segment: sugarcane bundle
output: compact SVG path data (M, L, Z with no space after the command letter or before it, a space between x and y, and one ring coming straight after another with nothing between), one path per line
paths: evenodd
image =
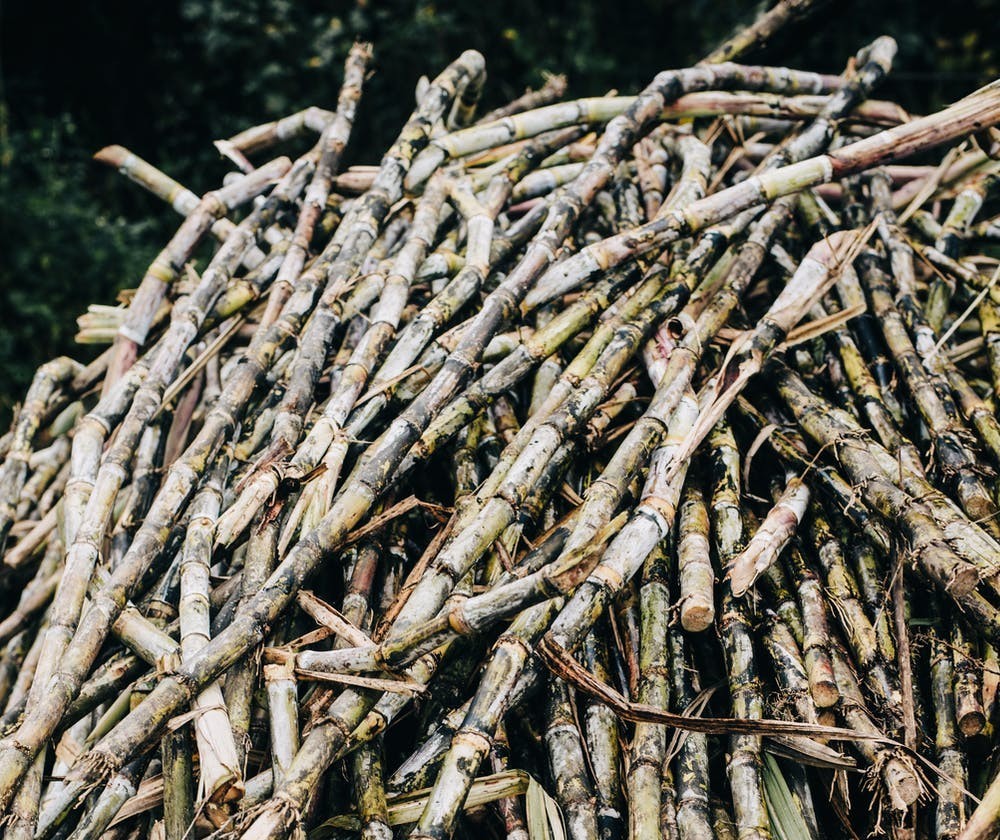
M185 217L122 306L95 305L80 321L80 342L109 346L88 365L62 357L40 367L0 446L3 615L0 619L0 799L9 838L285 836L388 838L401 831L421 840L468 835L597 838L865 836L988 837L1000 827L995 755L1000 634L1000 425L993 406L1000 377L1000 264L995 257L1000 86L990 85L928 117L872 97L896 56L891 37L863 46L841 75L731 62L809 4L786 2L693 67L661 72L639 94L564 101L560 78L477 120L485 59L471 50L417 88L415 109L377 165L342 166L372 52L366 44L351 50L334 110L314 107L216 143L236 171L201 198L122 146L97 154Z

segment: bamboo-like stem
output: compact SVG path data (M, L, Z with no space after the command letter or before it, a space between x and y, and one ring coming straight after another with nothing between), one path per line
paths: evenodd
M41 794L43 772L45 761L45 752L40 752L30 768L22 785L12 803L5 827L4 836L17 840L33 840L36 833L39 814L39 801Z
M866 258L861 275L872 301L874 313L879 319L885 339L912 394L917 407L935 440L934 453L940 467L953 481L959 502L970 517L996 537L997 527L993 520L997 509L976 472L972 455L962 441L962 425L956 411L942 397L941 392L935 389L931 376L921 363L886 283L887 278ZM899 296L901 308L905 307L912 291L912 256L909 248L901 239L898 231L888 217L882 231L890 251L893 274L901 291ZM886 199L883 179L877 178L872 183L873 195L883 210Z
M761 573L774 563L793 536L806 511L810 496L808 487L798 476L789 476L783 492L742 551L732 561L729 572L730 586L735 597L743 596Z
M997 827L1000 823L1000 777L994 777L979 803L970 816L965 826L957 836L959 840L988 840L996 835Z
M577 589L554 623L547 638L564 648L573 649L580 643L593 618L639 569L642 563L673 526L684 477L683 473L669 482L665 479L663 464L668 463L674 449L692 421L697 406L690 392L681 403L671 422L664 443L654 451L639 506L606 550L597 566Z
M794 428L785 427L775 430L768 438L770 448L780 458L787 469L802 470L833 507L843 513L861 533L883 552L888 553L890 549L890 538L888 529L867 507L859 502L853 485L833 466L818 461L809 451L809 447L804 437ZM770 424L768 418L742 397L737 400L734 408L739 415L749 422L758 433Z
M252 696L259 673L259 657L251 656L234 666L225 683L225 700L241 770L245 768L249 746ZM241 604L248 602L268 578L276 562L276 547L278 535L278 522L260 523L250 538L244 561L244 568L241 583Z
M292 139L306 131L321 132L335 116L333 112L313 106L302 110L281 119L248 128L222 142L229 148L244 154L249 154L268 148L277 143L288 139Z
M131 180L168 204L181 215L188 216L197 208L200 200L196 194L130 150L119 145L112 145L103 148L93 155L95 160L113 167ZM229 218L223 217L213 221L210 231L218 241L225 241L231 234L236 225ZM266 255L254 244L246 252L242 262L249 268L256 268L266 259ZM265 238L273 245L280 241L281 235L277 228L271 227L265 233Z
M864 452L834 429L851 429L850 434L864 434L860 427L850 422L847 416L812 395L808 396L800 381L786 369L779 369L779 392L805 431L818 442L834 444L839 461L853 480L863 486L866 501L885 517L895 517L906 526L916 558L923 568L934 581L959 598L972 592L979 577L979 572L951 550L942 532L928 509L894 485L888 473L876 465L873 456L896 462L890 454L868 438Z
M877 773L881 782L887 806L898 815L905 813L916 801L922 792L922 783L909 757L890 746L869 741L859 741L854 743L859 752L870 762L873 773ZM830 648L841 697L839 710L848 726L860 732L878 732L878 727L865 706L856 677L843 650L836 643Z
M788 552L788 566L795 581L796 592L803 626L802 648L811 697L818 710L832 707L840 699L833 672L829 649L829 641L831 630L828 604L823 594L819 576L796 547Z
M687 632L700 632L712 626L715 620L714 575L710 553L708 512L704 501L702 489L695 480L690 480L685 487L680 507L678 523L679 535L677 549L677 560L679 583L679 601L681 625Z
M484 80L482 57L472 51L417 88L415 110L381 163L334 174L357 103L367 50L352 50L336 113L314 109L242 137L261 148L305 127L321 141L296 160L254 166L236 144L221 147L239 169L222 189L261 185L251 207L211 227L225 238L198 273L192 263L146 321L147 346L112 384L116 349L40 388L0 446L0 499L9 497L8 611L0 616L0 805L14 809L13 836L134 840L144 831L164 840L215 830L267 840L308 832L323 840L346 828L383 840L406 818L416 840L447 840L457 832L556 835L560 802L575 838L769 836L788 833L781 802L798 810L793 833L815 834L830 814L859 831L858 783L841 771L862 766L892 834L912 838L937 810L939 834L957 836L965 791L984 789L991 769L978 759L996 724L1000 531L990 479L1000 448L991 377L1000 382L1000 329L992 260L973 236L974 193L998 171L982 153L953 150L940 166L878 168L887 160L974 133L982 145L999 136L1000 88L991 85L934 116L911 120L890 103L859 104L890 68L895 43L881 38L860 52L841 78L723 62L661 73L639 94L532 108L473 125ZM207 233L196 196L122 148L101 153L188 218L165 252L177 257ZM955 764L961 774L926 808L918 758ZM125 321L126 307L94 310L82 339L110 337ZM852 740L857 759L826 744ZM902 223L892 208L908 195Z
M193 338L210 302L217 294L245 248L250 234L261 221L264 211L260 208L239 226L203 276L197 291L176 306L171 331L150 351L151 361L136 366L144 380L140 387L135 368L83 421L89 431L77 435L74 444L72 485L78 485L79 502L74 498L73 520L67 524L68 552L65 571L54 599L53 624L46 643L42 687L63 663L63 654L80 618L83 597L98 557L101 541L135 446L159 404L162 393L180 358ZM122 398L132 403L113 444L98 468L101 446L110 426L105 417L120 417L126 404ZM269 183L273 175L287 170L287 161L276 167L265 167L255 179L242 186L252 194Z
M432 243L439 223L439 213L445 197L444 184L439 182L436 187L427 189L403 247L384 279L379 301L364 332L342 371L337 385L327 402L321 417L314 425L300 451L318 447L325 449L332 442L344 456L348 445L343 426L382 350L396 330L417 266ZM217 537L219 544L228 545L246 527L264 501L275 493L280 477L280 470L272 465L276 453L287 451L297 443L301 430L305 388L311 397L313 384L310 380L299 384L303 394L296 399L290 397L291 389L287 391L278 408L272 428L268 450L261 458L268 467L247 477L238 502L229 508L219 523ZM314 469L320 459L306 455L291 467L300 471ZM334 483L341 464L327 456L326 465ZM317 356L309 361L316 376L322 363ZM300 356L305 353L305 336ZM294 369L289 377L297 375Z
M140 757L126 765L108 781L103 791L90 811L85 814L69 837L73 840L96 840L101 837L126 801L136 795L139 783L148 763L148 757Z
M491 654L483 677L461 726L455 733L435 782L432 794L418 822L409 836L414 839L443 836L449 834L475 776L490 747L492 736L534 644L546 630L562 599L553 600L527 609L517 617L505 634L500 637Z
M503 820L505 834L508 840L526 840L529 836L526 820L526 808L518 797L507 797L497 801L497 808ZM494 773L501 773L507 770L509 756L509 743L504 725L498 727L494 741L492 764ZM601 817L601 813L598 809L598 821Z
M486 262L473 251L473 261L467 259L458 273L421 311L400 333L397 341L373 376L367 394L362 397L357 413L348 426L347 433L353 436L360 435L388 402L391 387L411 366L434 335L480 288L487 274L513 244L511 237L503 241L497 234ZM518 177L540 162L545 153L563 145L579 133L574 130L549 132L534 139L491 178L486 187L483 202L492 215L496 214L505 201ZM308 472L308 464L319 456L310 454L310 446L303 446L296 455L295 469ZM482 236L484 225L480 221L479 229Z
M930 634L930 650L931 697L934 713L936 762L948 778L941 781L935 815L935 828L937 836L944 838L954 838L959 836L965 824L966 815L965 796L962 788L966 785L967 773L965 758L956 729L952 653L936 631Z
M194 767L192 760L191 730L187 727L183 727L178 730L165 735L161 742L161 762L163 781L163 829L166 840L183 840L194 819L195 809Z
M523 444L519 443L511 463L495 470L480 494L485 500L473 526L463 532L439 557L435 565L441 567L434 575L426 574L411 602L415 608L408 612L404 623L397 619L399 630L428 619L440 608L441 587L449 584L458 569L466 569L480 551L512 522L527 488L534 483L539 473L564 444L565 439L585 422L607 394L611 383L655 323L656 311L651 309L643 330L621 330L616 341L612 341L567 404L538 424ZM576 566L574 561L564 558L554 564L557 569Z
M330 193L331 183L352 130L366 70L372 56L372 46L365 43L355 43L349 52L345 65L343 82L338 97L336 112L323 129L317 144L319 152L314 173L304 196L303 208L297 220L292 239L270 291L267 307L261 318L261 326L266 327L276 320L302 269L317 221Z
M1000 180L1000 174L993 172L977 178L957 195L936 239L935 247L949 258L957 258L960 245L990 191L995 190ZM946 313L954 290L942 275L937 275L931 282L925 307L925 313L929 324L936 333L941 331Z
M355 784L355 795L359 817L361 821L361 840L391 840L392 832L390 827L383 778L382 744L380 738L359 748L353 755L352 761Z
M214 453L227 429L232 429L246 407L246 401L258 379L266 371L278 348L302 321L311 309L319 278L315 277L306 282L300 276L297 288L284 307L282 317L268 329L256 331L246 356L252 363L241 366L240 375L233 378L213 410L212 415L181 458L173 465L149 516L133 543L124 562L116 573L128 583L145 564L147 553L156 551L160 546L163 518L170 522L177 514L175 499L183 500L191 490L192 477L197 476ZM80 629L75 660L70 656L62 672L73 682L78 682L96 654L106 630L106 619L91 610L92 625ZM54 726L52 719L57 709L39 711L38 720L46 720L42 727ZM455 69L452 74L459 74L463 70Z
M811 512L810 535L819 564L825 574L826 590L838 616L854 661L862 671L864 683L875 697L886 704L887 709L897 709L900 699L898 680L890 664L881 658L875 629L861 605L854 577L847 565L840 541L832 529L823 511L814 505Z
M971 737L980 733L986 723L982 700L982 674L974 642L967 628L963 627L961 618L956 617L952 624L951 643L954 676L954 705L956 722L964 737Z
M668 673L667 629L670 597L668 589L667 546L662 543L645 561L640 592L640 628L638 702L664 709L670 706L670 684ZM661 724L639 723L636 727L628 753L626 784L628 799L628 830L630 838L656 838L660 831L661 775L667 748L667 732Z
M222 479L226 464L224 456L214 467L195 496L191 506L191 515L181 557L179 611L183 662L187 662L211 642L209 582L212 535L222 500ZM242 771L220 686L216 681L199 693L192 706L199 713L194 722L200 768L199 801L223 802L239 797L242 792Z
M650 135L639 142L635 148L637 175L647 220L653 218L657 213L662 205L667 183L667 169L666 164L668 157L667 151L662 142L662 137L660 131L654 130Z
M752 50L762 48L779 31L786 25L800 21L821 8L823 4L814 0L780 0L772 8L758 17L751 25L741 28L738 32L714 49L703 59L703 63L714 63L733 60Z
M478 124L491 122L526 111L534 110L562 98L567 88L567 80L565 76L558 74L545 74L545 80L543 86L537 90L526 90L525 93L508 103L485 114L477 120Z
M62 387L70 382L83 369L78 363L66 357L60 357L42 366L35 374L24 401L19 410L12 429L12 436L0 467L0 554L4 549L10 528L17 518L17 506L29 472L29 458L33 450L33 442L45 415L48 404Z
M564 370L542 404L535 407L519 436L520 440L528 440L536 425L540 423L570 395L571 391L588 373L624 321L637 318L644 304L650 304L661 287L661 281L653 277L625 299L619 313L609 305L615 293L620 292L632 276L630 272L617 272L601 281L533 334L501 362L468 387L463 394L448 404L430 424L411 452L401 471L418 458L428 457L476 413L556 352L603 309L602 321L585 346ZM680 301L689 293L677 288L672 295ZM515 457L521 450L511 448L509 455Z
M568 836L573 840L598 840L598 828L594 803L594 795L584 754L581 735L576 723L568 687L558 677L552 676L549 684L546 727L545 736L550 768L555 784L556 797L566 816Z
M708 736L704 733L688 732L680 745L676 758L674 777L677 800L677 823L682 837L703 838L707 839L716 836L711 823L709 803L708 750ZM698 674L691 661L687 639L676 624L668 633L675 707L677 711L685 710L693 703L700 688Z
M581 199L593 194L597 187L610 176L610 164L620 157L622 143L636 133L639 122L648 120L648 110L664 97L662 89L667 79L658 77L645 96L617 123L612 122L588 166L568 190L565 205L550 211L546 224L534 241L539 253L533 258L531 250L518 266L527 266L523 277L517 276L518 292L515 299L524 295L527 283L551 257L551 246L541 246L549 238L561 239L566 233L564 225L579 213ZM592 377L580 391L576 407L558 412L528 438L526 444L507 474L494 472L516 500L523 480L522 473L530 475L530 471L545 463L571 424L585 419L596 406L593 396L607 394L607 373L602 371ZM502 496L494 496L490 501L494 503L489 516L470 537L478 551L482 551L484 536L491 529L496 529L494 536L509 523L513 512L510 502ZM459 370L468 368L461 343L451 358L461 361ZM420 583L425 591L433 592L438 584L434 578L426 578ZM622 354L609 348L608 361L621 363ZM420 604L428 599L435 611L440 594L419 599ZM625 334L625 351L635 339L634 334ZM487 321L485 316L493 314L485 306L477 320ZM415 402L420 402L435 390L433 384ZM409 621L426 619L432 612L422 615L408 616ZM412 434L411 422L396 435ZM391 434L399 420L407 418L405 414L392 425L383 438ZM512 274L504 284L512 284L516 274ZM475 337L473 346L477 345L481 348L482 340ZM678 86L683 82L676 78L672 84ZM406 412L414 412L414 403ZM696 78L692 78L691 84L699 83ZM364 467L371 469L370 461ZM449 382L449 390L455 387Z
M489 123L484 123L437 138L417 159L406 185L411 189L422 183L447 159L461 157L516 140L534 136L540 132L573 124L610 122L635 106L644 94L634 97L582 99L536 109ZM841 87L841 81L834 77L788 70L784 68L756 68L724 63L704 67L706 82L694 86L686 85L679 93L656 102L659 112L679 99L681 94L710 89L719 90L729 86L751 91L768 91L778 93L822 93ZM668 75L679 71L664 71L657 84L674 80ZM728 78L735 78L727 86Z
M690 208L682 220L675 218L656 220L585 249L559 265L559 271L564 274L585 277L701 229L709 224L743 210L827 181L839 179L885 162L904 158L920 150L937 146L963 136L984 124L994 125L1000 118L1000 90L989 86L937 114L917 119L904 126L893 128L830 152L754 176L733 187L715 193Z
M24 630L34 614L46 608L56 589L63 564L63 543L55 534L49 541L35 575L22 591L15 608L0 624L0 641L6 642Z
M264 666L264 678L267 688L271 740L272 770L275 787L280 786L284 779L286 771L300 747L298 716L297 686L293 669L288 662L285 666L273 664Z
M294 376L294 388L283 399L281 417L272 434L271 450L280 451L297 443L303 414L333 331L343 316L338 299L352 272L357 269L384 218L401 192L403 178L416 151L426 142L429 127L447 103L440 98L452 88L453 81L443 75L411 118L394 147L384 156L381 168L357 211L343 221L339 229L356 231L336 251L329 270L328 287L301 343L309 354L302 353ZM321 421L317 423L289 466L291 474L300 476L312 471L326 455L328 477L324 481L326 494L331 496L346 450L347 438L363 433L364 425L343 429L349 414L379 360L384 346L394 336L415 272L432 243L439 217L431 194L443 198L441 189L427 192L421 206L421 216L410 236L410 247L396 260L396 267L385 280L380 300L371 329L365 334ZM278 476L271 470L258 475L244 501L227 515L219 541L228 542L242 529L277 485ZM481 279L486 273L493 224L487 214L480 214L473 224L467 274ZM480 72L470 58L462 72L474 74Z
M618 721L613 712L605 705L597 702L587 702L581 714L589 761L592 770L596 796L596 812L599 834L602 840L621 840L626 829L623 812L620 762L622 747ZM606 683L610 677L610 654L607 641L596 628L588 636L583 649L583 656L589 671Z
M771 614L762 641L771 660L779 686L783 692L782 706L787 707L800 722L816 722L818 718L817 710L812 700L804 661L799 644L788 625L776 614Z
M731 428L724 420L714 428L708 439L713 479L709 506L715 554L720 569L726 568L743 543L743 525L740 510L740 457ZM748 610L744 601L733 597L730 588L723 583L720 633L727 664L734 717L758 719L764 715ZM730 737L726 768L732 791L735 816L739 837L749 840L770 840L771 836L762 787L761 738L753 735L735 735Z
M204 235L216 220L229 210L249 200L272 184L274 178L280 177L289 164L288 158L283 158L204 196L186 218L171 240L148 268L129 306L123 322L116 335L104 382L103 394L107 395L111 388L134 363L139 347L143 346L153 319L170 286Z

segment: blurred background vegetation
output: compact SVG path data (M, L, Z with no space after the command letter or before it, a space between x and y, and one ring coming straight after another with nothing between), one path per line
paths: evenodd
M0 0L0 422L5 423L37 364L62 352L88 359L90 350L72 345L76 317L92 302L112 303L118 289L132 287L179 222L170 209L90 159L93 152L110 142L125 145L199 193L216 186L227 169L210 141L313 104L330 107L335 100L344 56L356 36L376 43L376 57L347 161L375 163L411 108L417 78L435 73L464 48L474 47L486 54L489 77L484 106L493 107L542 82L543 71L566 73L572 96L639 90L659 69L688 65L767 5L727 0L544 0L489 2L406 0L193 0L70 2ZM938 107L999 75L1000 1L946 3L923 0L848 0L829 4L752 58L837 73L859 46L881 33L893 34L901 46L895 73L882 92L918 113Z

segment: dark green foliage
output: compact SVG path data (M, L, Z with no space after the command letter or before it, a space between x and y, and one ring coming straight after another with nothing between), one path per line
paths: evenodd
M94 351L73 345L76 317L93 301L113 302L115 289L133 284L157 249L157 238L166 232L144 215L113 213L114 203L106 200L101 181L92 177L91 164L70 117L64 116L24 129L0 134L0 325L0 417L8 417L11 405L21 398L38 363L62 353L89 359Z
M0 144L0 421L5 425L10 405L22 396L34 367L59 352L86 353L72 346L75 317L91 302L112 303L117 289L136 285L146 264L178 222L170 209L88 160L93 151L109 143L125 144L198 192L218 183L225 168L209 141L312 104L330 106L336 95L343 58L356 35L376 43L376 61L347 161L371 163L410 109L417 78L434 73L466 47L482 50L489 62L485 106L497 105L540 83L542 70L568 74L571 95L594 95L615 87L624 92L639 89L661 68L690 64L753 14L754 6L737 0L651 0L472 3L417 0L190 0L153 4L116 0L95 4L45 4L16 0L0 5ZM998 75L997 18L992 0L950 4L888 0L874 4L856 1L828 5L811 20L784 33L769 50L766 59L837 73L850 53L879 33L892 34L900 43L898 70L881 93L917 111L927 111Z

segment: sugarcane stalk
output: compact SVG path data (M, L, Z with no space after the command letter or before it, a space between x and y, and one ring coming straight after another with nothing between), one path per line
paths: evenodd
M954 676L954 705L956 722L963 735L968 738L978 734L986 724L982 700L982 676L973 638L967 629L962 626L962 620L956 617L952 623L951 644Z
M558 677L552 676L548 693L546 741L550 766L555 785L556 798L566 815L568 836L574 840L597 840L598 830L594 801L594 794L583 752L581 735L577 726L571 703L569 689Z
M878 773L888 807L899 816L914 804L922 792L922 783L910 759L892 747L868 741L858 741L856 745L857 749L871 764L872 773ZM835 643L830 649L841 697L839 711L848 725L859 731L878 731L878 727L865 707L856 678L843 650Z
M484 123L437 138L417 159L407 182L407 188L411 189L424 182L432 172L450 158L462 157L516 140L534 136L542 131L573 124L610 122L635 106L644 94L633 97L583 99L540 108L489 123ZM722 79L731 74L737 78L731 84L744 90L784 93L822 93L841 87L841 81L835 77L801 72L793 78L781 78L781 74L755 73L759 68L748 68L726 62L703 67L707 78L713 81L693 86L687 85L675 95L655 103L659 111L678 100L681 94L710 89L726 89ZM658 79L659 84L673 80L665 75Z
M167 203L180 215L189 216L199 205L199 197L174 179L128 149L117 144L104 147L94 154L94 160L113 167L132 181ZM236 224L224 216L212 222L210 233L221 242L229 238ZM243 264L250 268L254 268L265 262L266 254L253 244L244 255ZM265 237L272 246L277 244L282 238L280 231L273 226L265 232Z
M526 820L526 809L518 797L507 797L496 803L503 819L505 832L508 840L526 840L529 835ZM504 725L498 727L494 742L493 766L495 772L504 772L507 768L507 762L509 754L509 744Z
M715 617L714 588L715 577L709 549L709 518L700 486L692 479L685 487L682 497L678 520L679 538L677 547L680 617L682 627L689 632L700 632L713 625Z
M358 814L361 821L361 837L365 840L389 840L392 836L389 820L383 777L382 747L380 738L359 748L354 754L352 762L355 779L355 795L358 807Z
M622 814L622 793L620 763L622 748L617 719L608 707L600 703L590 702L585 705L582 715L582 721L589 763L592 768L596 799L596 812L598 831L601 840L621 840L626 830L626 824ZM584 657L589 670L605 683L610 677L610 655L605 637L595 629L588 636L583 649Z
M854 481L863 483L865 500L884 517L895 517L906 526L914 552L921 566L936 583L961 598L963 593L971 595L980 575L973 566L953 552L930 512L912 497L892 483L887 473L875 465L873 456L893 458L869 438L863 452L835 431L838 425L854 434L865 434L859 427L848 421L848 417L807 392L793 374L785 368L779 368L779 392L805 431L818 442L834 444L838 460Z
M78 363L66 357L61 357L42 366L35 375L24 401L18 412L0 471L0 554L4 549L10 528L17 517L17 504L29 473L29 458L32 454L34 439L44 418L48 403L64 385L70 382L82 369Z
M800 21L822 7L822 3L811 0L780 0L771 9L760 15L751 25L741 28L731 37L711 51L702 61L706 64L732 60L753 49L760 49L771 38L786 25Z
M526 111L534 110L562 97L565 93L567 86L567 79L563 75L546 73L543 86L537 90L526 90L525 93L503 106L497 108L485 114L478 119L477 123L487 123Z
M12 803L5 828L5 835L18 840L33 840L37 829L43 772L45 761L44 751L37 756Z
M104 789L94 805L80 821L70 836L74 840L95 840L103 834L126 801L136 794L139 783L148 763L148 757L140 757L126 765L108 781Z
M291 763L300 746L298 714L297 685L293 668L289 662L283 665L273 664L264 666L264 678L267 688L269 717L271 737L272 771L275 786L280 786L284 779L286 770Z
M54 600L56 610L45 654L45 682L62 656L79 620L84 592L97 560L100 543L135 445L158 407L160 396L181 355L192 339L208 302L225 282L234 259L245 247L247 234L260 220L261 214L255 210L246 226L241 225L215 262L219 270L205 272L197 292L187 299L187 306L177 304L171 331L149 352L152 357L147 369L139 372L144 381L125 379L91 413L85 421L89 433L78 433L74 442L72 485L79 485L80 501L67 522L67 544L69 548L64 574ZM132 403L114 443L98 468L101 446L109 428L103 416L102 406L110 403L111 416L119 415L122 395ZM249 187L256 190L269 183L275 172L283 170L284 164L276 170L267 168Z
M312 106L280 119L248 128L222 142L226 148L245 154L249 154L268 148L277 143L297 136L308 131L319 133L336 115L328 110Z
M954 258L958 256L961 242L984 202L991 189L995 190L1000 180L1000 175L993 172L977 178L957 195L936 239L934 246L947 257ZM946 313L954 290L940 274L931 283L925 308L926 317L932 329L937 332L941 331Z
M685 736L677 752L674 776L677 802L677 820L680 836L694 840L706 839L716 836L712 826L709 804L708 749L708 736L704 733L688 732ZM687 640L679 627L675 625L668 634L675 708L679 711L685 710L693 703L700 688L697 671L692 666Z
M182 661L187 661L210 643L209 592L209 559L211 555L212 535L222 496L222 478L226 463L224 456L213 468L191 504L191 516L181 558L180 573L180 613ZM242 774L233 734L225 709L221 688L217 682L210 685L197 696L192 707L199 712L194 723L200 766L199 800L217 803L239 797L242 791Z
M489 515L489 519L477 521L477 532L471 534L475 550L482 551L485 541L508 524L516 509L510 502L524 492L518 489L532 482L524 476L544 465L567 432L587 419L602 395L606 394L609 382L635 349L637 342L655 322L657 314L654 310L647 319L648 326L637 334L635 330L622 330L619 344L610 343L595 363L594 368L565 407L548 416L540 410L535 416L543 415L544 419L537 427L525 427L522 431L523 437L508 447L512 461L495 470L483 494L496 493L483 508L483 516ZM435 579L426 577L422 583L425 592L434 593ZM429 595L431 605L438 603L439 595ZM500 485L494 490L492 484L495 480ZM483 532L486 521L490 529ZM465 562L469 562L475 557L468 557Z
M229 210L249 200L271 184L273 179L282 175L283 171L276 172L274 165L268 165L202 197L197 207L190 212L171 240L146 271L114 340L112 355L109 361L103 392L106 396L110 389L135 362L139 347L144 345L153 318L168 289L204 235L216 220ZM287 159L277 159L278 169L283 170L289 163Z
M391 338L399 321L417 265L433 241L439 221L438 216L445 196L443 182L428 189L407 235L407 242L394 262L392 270L386 271L379 302L358 344L342 371L338 383L326 405L321 418L313 427L305 446L322 433L327 444L339 437L334 445L345 455L347 446L343 425L385 345ZM231 506L218 526L217 541L228 545L248 524L263 502L274 494L281 477L279 468L271 466L276 453L287 450L297 442L301 429L303 407L301 398L291 399L287 390L275 416L267 452L260 458L270 466L247 478L238 504ZM327 472L332 474L334 483L339 472L337 459L326 458ZM314 368L322 362L317 356L310 361ZM319 459L311 458L307 460L314 468ZM305 383L311 396L311 381ZM300 354L305 352L305 336Z
M667 546L662 544L645 560L640 596L639 684L637 698L639 702L665 709L669 707L671 685L668 675L667 633L670 597L668 587ZM628 831L631 838L650 838L658 836L660 828L661 792L661 772L666 757L667 733L663 725L640 723L636 727L628 754L626 789L628 797Z
M743 543L743 525L740 510L740 493L739 454L731 428L725 421L715 427L708 439L713 478L709 508L712 525L714 550L720 569L727 567ZM729 678L733 717L756 719L763 717L763 706L754 654L754 644L748 612L743 601L734 597L729 587L723 584L721 614L719 625ZM761 738L753 735L732 735L729 740L726 768L731 788L738 836L747 840L767 840L771 836L762 787Z
M782 494L740 553L733 558L729 572L730 584L734 597L742 596L764 570L774 563L795 532L804 515L810 497L808 487L799 477L790 475Z
M860 601L855 581L846 561L841 542L833 531L823 511L815 504L811 511L810 537L820 566L825 574L826 588L833 610L839 618L854 661L862 671L864 684L869 687L874 697L885 703L887 709L896 708L900 700L898 680L889 663L882 660L875 630Z
M824 595L819 576L797 547L788 552L788 567L795 582L797 598L803 626L802 649L812 700L818 709L830 708L836 704L840 697L833 670L829 649L829 639L831 634L830 615L827 599Z
M193 782L193 774L194 770L192 758L191 730L187 727L183 727L178 730L165 735L161 742L161 763L163 779L163 829L166 840L178 840L185 836L194 819L195 811L195 790Z
M13 611L0 623L0 641L7 642L25 629L35 614L47 607L56 589L62 571L64 547L58 535L54 535L47 544L44 554L32 579L24 588Z
M403 180L417 151L427 142L430 129L453 101L461 85L483 73L481 56L470 51L437 79L427 90L394 144L384 155L379 172L371 187L346 216L337 231L346 231L343 242L334 237L325 252L329 264L323 266L325 287L312 314L299 337L299 349L289 375L289 382L272 434L272 447L293 446L301 434L301 417L311 396L335 330L341 321L342 297L348 283L361 264L393 205L401 195ZM399 318L398 312L403 304L394 298L405 294L413 268L409 267L397 278L387 278L386 288L387 312L380 313L384 321L374 329L374 342L381 340L386 329L393 330ZM416 240L426 249L430 246L425 232ZM411 256L415 263L422 255L422 250ZM430 216L437 216L431 203ZM315 263L309 271L318 271Z
M248 749L253 687L257 680L260 660L255 655L237 664L229 674L225 686L225 698L241 772L245 766ZM268 577L276 561L276 544L278 536L278 524L274 521L260 523L250 539L244 561L244 568L241 583L241 603L247 602Z
M956 730L956 721L954 697L953 655L936 631L930 635L930 650L931 696L934 713L936 759L941 769L949 777L942 780L935 812L935 828L937 836L945 838L959 837L966 820L965 796L962 787L966 785L967 774L965 757Z
M319 152L314 172L304 195L303 208L297 220L291 243L284 257L269 294L267 307L261 318L261 326L270 325L279 315L303 267L318 218L329 197L332 179L338 167L353 126L367 66L372 57L372 46L365 43L355 43L349 52L345 65L343 82L339 94L335 113L322 130L317 145ZM239 143L229 142L239 148Z
M280 319L268 329L256 332L248 352L250 356L260 354L256 364L245 364L229 384L219 400L226 408L217 405L213 412L212 422L206 422L181 459L174 465L158 496L163 506L158 509L156 503L121 567L116 573L127 580L135 574L134 566L144 565L144 554L158 550L160 540L156 532L162 527L157 520L163 517L170 519L176 515L173 498L179 496L182 501L190 490L191 476L189 462L202 463L218 448L220 436L233 427L245 406L245 401L257 379L266 368L284 337L294 332L294 325L302 321L311 308L319 277L313 278L306 284L300 276L299 285L286 304ZM96 653L95 644L104 633L103 620L93 613L94 629L82 634L78 649L81 661L92 658ZM448 96L447 91L454 81L450 76L458 76L467 71L459 61L451 70L443 75L440 89L434 88L431 95ZM65 670L74 675L71 679L79 681L86 666L70 666ZM476 55L471 53L463 59L474 68L479 60ZM229 630L238 626L235 620Z

